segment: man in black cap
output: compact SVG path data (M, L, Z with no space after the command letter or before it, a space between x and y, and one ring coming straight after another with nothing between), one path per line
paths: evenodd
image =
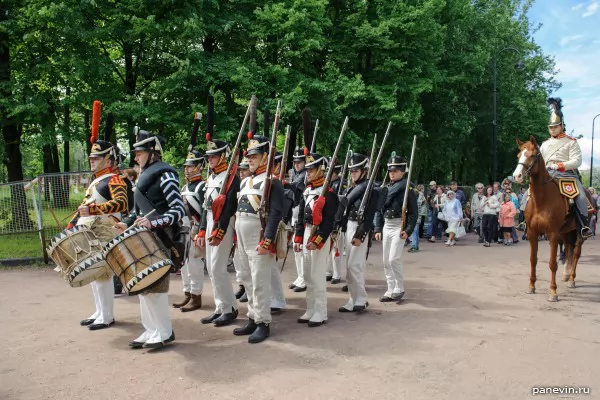
M141 171L134 194L135 206L131 214L115 227L122 232L127 226L135 225L149 228L161 242L175 264L183 249L175 243L185 211L184 203L179 188L179 180L177 172L173 167L162 161L163 151L166 142L163 137L155 135L147 131L141 130L137 133L136 142L133 146L135 161L140 167ZM168 301L169 279L168 273L154 285L139 295L142 324L146 330L128 345L133 349L146 348L159 348L175 340L170 315L170 309Z
M334 228L335 214L338 207L338 197L331 188L322 196L323 185L325 180L324 172L328 163L325 157L316 153L309 153L306 158L307 178L307 185L301 201L299 217L295 232L294 251L303 255L303 265L304 279L307 285L307 310L297 321L301 323L307 323L309 327L317 327L327 322L326 268L328 255L331 249L330 235Z
M112 114L107 115L106 126L104 140L98 140L93 133L91 139L92 145L89 156L90 168L92 172L92 180L87 190L86 195L75 216L67 226L67 230L77 225L86 225L91 228L101 242L106 243L112 239L115 235L112 227L115 221L119 221L128 212L128 188L121 176L118 168L119 154L118 148L110 142L112 133ZM105 273L90 284L93 294L96 310L91 316L79 322L82 326L86 326L91 330L105 329L114 324L114 315L113 311L115 288L113 281L113 272L107 267ZM94 105L95 121L99 125L100 102ZM95 126L96 133L99 126Z
M221 140L212 138L212 120L214 103L211 96L209 96L208 118L206 155L208 159L210 171L206 186L203 221L200 227L206 231L206 239L200 235L199 244L206 247L206 260L209 273L213 286L215 305L215 311L209 316L201 319L201 323L206 324L212 323L218 327L231 324L238 316L237 303L227 268L229 258L234 242L234 218L237 207L237 195L239 191L240 180L237 175L233 175L230 182L226 182L228 165L229 144ZM229 185L226 191L226 198L218 220L214 220L212 205L219 195L223 185Z
M277 263L275 255L275 240L279 223L283 219L282 206L284 199L283 187L279 180L273 178L269 197L268 215L260 215L260 207L264 194L269 146L269 141L266 137L256 135L250 138L246 154L252 176L246 178L241 182L237 207L235 228L238 236L237 250L239 254L241 276L248 298L248 324L241 328L237 328L232 332L238 336L249 335L248 343L258 343L264 341L270 334L271 312L271 274ZM267 221L263 231L260 217Z
M205 162L204 154L199 150L190 149L187 155L184 165L184 169L186 184L183 188L181 193L185 204L186 204L187 218L184 218L184 224L188 223L191 230L191 245L194 246L190 250L185 264L181 270L181 274L185 298L182 302L173 304L173 307L180 308L182 312L187 312L196 310L202 308L202 295L204 279L205 248L201 248L196 244L200 223L204 210L202 206L204 202L205 182L202 175Z
M363 221L359 223L358 218L358 212L367 187L367 172L369 165L369 157L355 152L351 158L348 168L350 172L351 182L346 196L347 208L341 223L346 227L345 247L347 254L346 261L347 281L350 298L346 304L339 309L340 312L357 312L364 311L368 305L365 284L365 274L366 256L368 243L367 237L373 226L374 216L378 201L376 190L371 193L369 202L364 211Z
M399 301L404 295L404 283L402 257L404 242L414 231L418 217L417 199L414 190L408 189L406 221L405 227L403 229L402 212L404 196L407 189L407 180L405 176L407 164L404 158L395 154L388 160L387 169L390 180L390 185L382 190L382 195L386 197L382 209L377 211L375 219L375 240L383 240L383 264L388 288L379 301L384 302Z
M292 173L292 181L290 184L294 191L295 199L292 211L292 228L295 228L299 217L299 205L306 186L305 178L306 174L305 163L306 165L306 156L303 148L298 147L294 150L293 157L293 163L294 167ZM295 252L294 255L297 272L297 279L292 283L288 287L296 292L302 292L306 290L306 283L303 277L302 254Z

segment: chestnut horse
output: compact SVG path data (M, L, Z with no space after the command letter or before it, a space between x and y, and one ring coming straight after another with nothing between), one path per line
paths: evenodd
M538 247L538 235L546 234L550 243L549 267L551 272L550 291L549 301L553 302L558 301L556 280L557 262L557 251L560 238L564 242L567 260L564 271L563 280L568 281L567 287L575 288L576 267L581 254L582 247L584 240L577 233L577 224L573 212L567 211L567 203L556 182L547 171L538 145L532 135L527 143L516 139L520 150L518 154L518 164L512 175L517 183L522 183L525 178L529 176L529 198L524 212L530 249L530 280L528 294L535 294L536 271ZM585 193L589 199L589 193Z

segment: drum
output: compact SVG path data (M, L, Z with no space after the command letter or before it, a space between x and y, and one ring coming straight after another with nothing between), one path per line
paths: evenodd
M117 236L104 247L103 254L108 265L119 278L123 286L129 295L138 294L151 288L169 272L173 264L161 248L153 233L144 227L132 227Z
M103 258L102 251L102 245L93 230L84 224L62 232L52 239L49 246L47 248L47 252L57 265L64 279L69 283L71 287L80 287L88 284L106 274L107 270L107 265Z

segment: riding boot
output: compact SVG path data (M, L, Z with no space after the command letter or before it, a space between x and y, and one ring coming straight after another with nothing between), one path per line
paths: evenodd
M588 220L587 215L580 214L580 221L581 227L580 225L579 233L583 239L587 239L593 235L593 233L590 227L588 226L589 224Z
M186 305L190 301L191 297L191 293L189 292L184 292L184 294L185 298L179 303L174 303L171 305L175 308L180 308Z
M190 303L186 306L185 307L181 307L181 311L184 312L188 312L203 308L202 307L202 296L201 294L197 295L192 294Z

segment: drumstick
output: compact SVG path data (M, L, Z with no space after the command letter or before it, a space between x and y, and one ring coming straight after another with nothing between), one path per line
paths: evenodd
M79 212L79 209L76 209L75 211L68 215L64 218L61 221L61 222L69 218L74 216L75 214ZM82 204L83 205L89 206L90 205L93 203L93 199L89 199L92 201L89 203L87 201ZM104 214L101 210L97 210L103 215Z
M154 209L152 210L143 217L147 217L146 218L156 212L156 210ZM138 225L132 225L123 231L122 233L127 231L137 226ZM112 227L116 229L116 224Z

